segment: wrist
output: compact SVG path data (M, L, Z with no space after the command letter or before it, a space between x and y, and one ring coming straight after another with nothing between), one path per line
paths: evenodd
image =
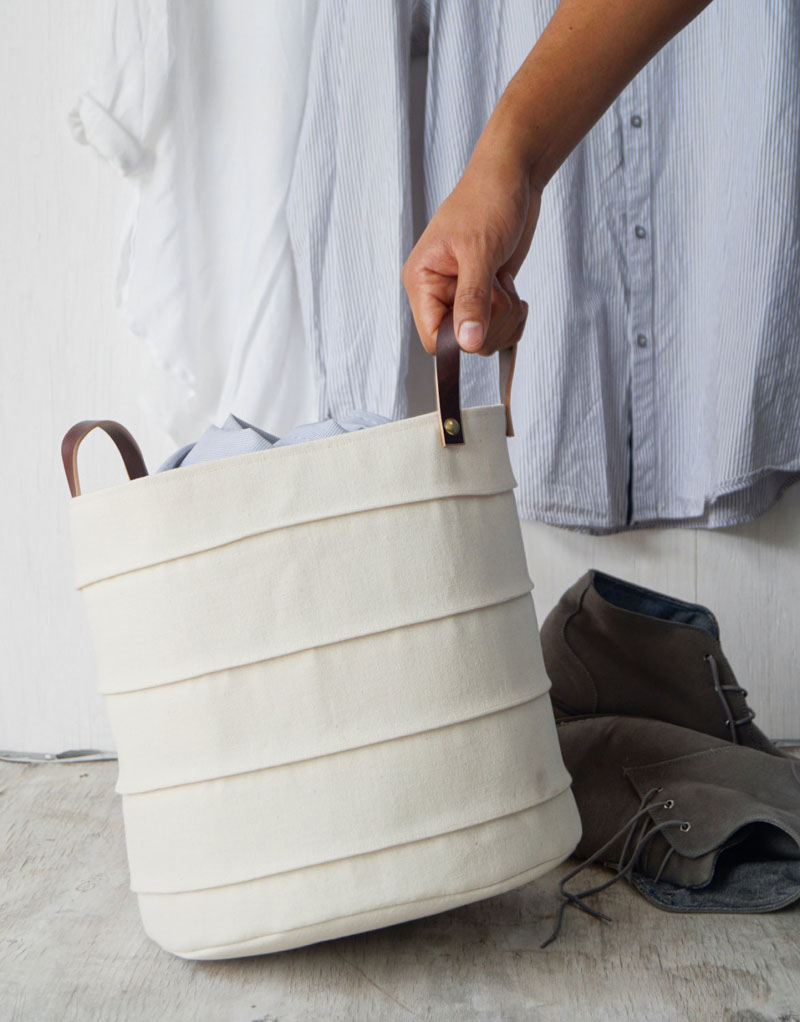
M495 180L513 182L518 186L523 182L541 195L546 185L557 169L550 170L546 149L539 150L533 147L512 122L493 124L489 121L478 139L466 170L472 170L485 181L487 173Z
M483 163L502 163L527 182L529 186L541 194L560 164L552 156L556 146L550 128L544 120L538 121L531 115L529 104L520 105L513 89L509 88L502 96L487 123L476 145L473 157Z

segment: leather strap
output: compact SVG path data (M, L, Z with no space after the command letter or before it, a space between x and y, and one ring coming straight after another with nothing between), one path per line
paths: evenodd
M460 366L461 350L455 334L452 311L448 311L438 328L435 358L436 385L441 443L446 446L464 443L460 404ZM517 343L499 352L499 370L500 396L506 412L506 436L513 437L514 433L510 409L510 399L516 355Z
M82 420L71 427L64 436L61 446L62 459L71 495L75 497L81 495L77 464L77 455L79 446L86 435L97 427L103 429L111 438L122 456L129 479L138 478L149 475L141 450L130 432L118 422L111 420Z

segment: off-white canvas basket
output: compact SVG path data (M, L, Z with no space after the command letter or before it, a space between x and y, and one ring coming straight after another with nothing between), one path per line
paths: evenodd
M98 677L115 739L131 882L148 935L171 953L190 959L216 959L278 951L436 913L521 886L567 858L580 838L580 822L557 740L516 507L506 437L511 421L503 404L459 410L456 344L446 363L440 330L439 411L317 441L208 462L148 476L136 444L124 428L108 420L75 424L62 447L73 498L68 502L77 588L83 593ZM76 472L77 443L98 424L114 437L133 479L107 489L81 495Z

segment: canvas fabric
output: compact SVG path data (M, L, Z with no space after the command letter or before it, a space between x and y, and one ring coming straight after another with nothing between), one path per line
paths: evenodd
M68 504L78 587L86 607L97 671L119 752L119 777L131 880L148 934L170 952L186 958L223 958L282 950L438 912L525 884L565 859L580 840L580 821L557 740L516 505L502 404L462 410L464 445L442 447L437 413L379 425L368 430L191 465L76 497Z

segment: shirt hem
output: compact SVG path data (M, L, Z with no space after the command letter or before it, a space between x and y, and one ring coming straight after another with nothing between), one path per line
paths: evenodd
M524 520L538 521L571 531L592 535L610 535L622 532L670 528L721 529L745 524L763 515L776 505L788 488L800 481L800 468L770 468L768 476L761 473L751 473L751 488L754 481L768 481L771 475L786 475L785 479L778 483L759 499L754 499L749 505L727 513L721 512L714 506L724 498L746 493L748 487L728 489L721 488L707 501L703 512L697 515L670 514L666 512L647 516L629 523L606 518L599 518L591 512L582 512L567 505L551 504L546 508L518 499L519 516Z

